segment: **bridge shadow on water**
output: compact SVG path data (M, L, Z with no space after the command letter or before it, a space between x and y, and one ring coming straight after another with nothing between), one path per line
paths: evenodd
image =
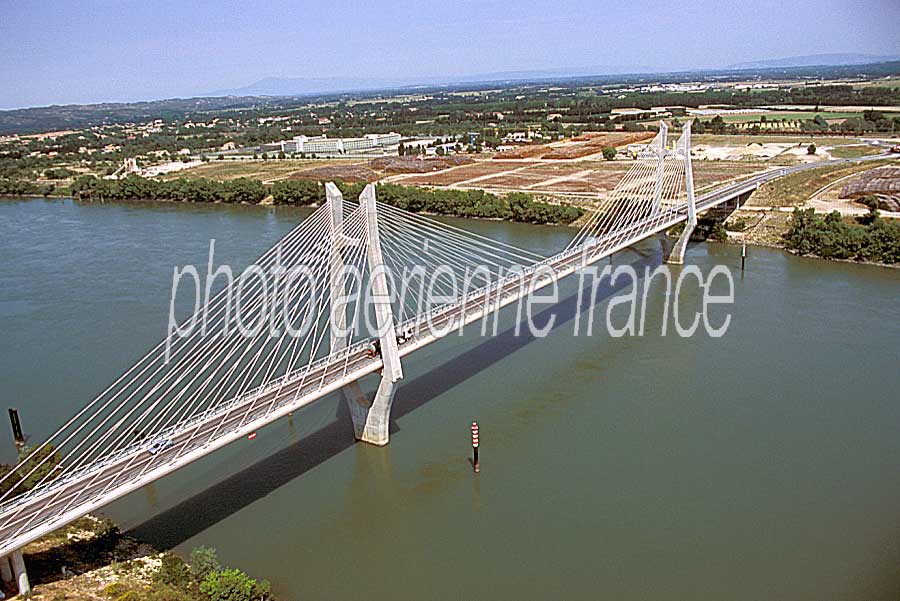
M130 530L128 534L159 549L169 549L182 543L356 444L349 412L345 403L340 402L335 420L291 445L141 523ZM523 318L518 336L514 325L433 369L410 380L403 380L397 391L392 409L391 436L399 431L396 420L536 340ZM580 295L582 313L590 306L590 286L586 286L535 315L533 321L539 327L556 314L555 330L570 322L578 312ZM646 267L653 268L661 263L661 251L646 253L629 249L640 254L640 258L629 264L640 273ZM611 286L607 277L597 289L597 301L606 300L628 286L629 279L621 277L619 285Z

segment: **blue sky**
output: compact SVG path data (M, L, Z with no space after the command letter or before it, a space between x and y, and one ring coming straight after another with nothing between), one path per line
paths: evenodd
M192 95L247 85L265 77L368 77L381 78L473 75L499 71L613 65L669 69L717 67L743 61L833 52L900 54L900 0L756 0L733 3L721 0L570 2L456 0L449 2L246 1L238 2L104 0L75 2L0 0L0 108L66 103L139 100Z

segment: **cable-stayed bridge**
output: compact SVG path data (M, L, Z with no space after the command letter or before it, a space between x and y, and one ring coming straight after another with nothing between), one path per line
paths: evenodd
M0 483L0 569L14 572L22 591L28 588L20 548L34 540L331 393L340 391L349 405L356 437L371 444L386 445L393 394L403 376L402 358L460 328L491 316L504 306L658 232L686 222L669 260L680 263L700 212L750 193L765 181L809 166L798 166L760 174L695 198L691 163L689 124L672 145L663 123L657 136L646 146L623 179L592 214L565 249L551 256L542 256L377 200L375 186L368 185L357 202L346 201L334 185L326 185L327 202L256 260L251 276L236 287L227 285L179 326L177 334L161 342L67 421ZM382 378L373 399L365 398L358 380L377 371ZM229 283L230 273L214 275Z

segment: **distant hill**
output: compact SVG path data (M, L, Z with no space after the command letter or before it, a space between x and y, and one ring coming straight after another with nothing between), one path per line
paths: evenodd
M379 90L406 89L482 83L543 82L596 78L627 75L634 77L660 76L671 72L655 70L651 67L636 65L598 65L594 66L505 71L460 76L383 78L283 78L269 77L240 88L213 91L201 95L206 97L227 96L298 96ZM806 67L831 66L837 67L874 64L900 60L900 56L844 53L831 53L738 63L719 69L699 69L695 73L748 70L763 72L769 70L793 69Z
M650 68L639 66L604 66L573 67L533 70L505 71L462 76L438 77L378 78L266 78L240 88L214 91L203 95L208 96L295 96L341 92L350 92L414 87L419 86L439 86L468 83L525 81L613 75L649 72Z
M864 77L877 78L900 74L900 61L834 66L773 67L752 69L703 70L668 73L648 73L640 67L596 67L502 72L443 80L412 80L408 83L402 80L335 78L266 79L244 88L196 97L124 103L104 103L85 105L61 105L8 110L0 110L0 135L45 132L121 123L144 122L157 118L174 119L206 118L224 111L269 111L301 106L311 100L330 101L348 92L357 97L382 95L385 91L411 93L439 93L451 90L469 90L518 87L537 83L571 86L618 84L639 85L693 81L744 81L750 78L781 80L786 79ZM622 71L602 75L602 71Z
M773 59L738 63L727 66L726 69L742 70L749 69L765 69L799 67L860 65L894 61L900 60L900 55L879 55L852 53L831 53Z

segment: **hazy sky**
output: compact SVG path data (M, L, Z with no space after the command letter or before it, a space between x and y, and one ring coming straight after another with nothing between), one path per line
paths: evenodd
M389 77L470 75L498 71L605 65L637 66L658 69L716 67L744 61L833 52L850 53L900 54L900 0L756 0L736 2L725 0L688 0L662 2L643 0L537 2L530 0L493 0L329 2L296 0L223 2L184 0L84 0L76 2L0 0L0 108L50 104L151 99L193 95L247 85L265 77Z

